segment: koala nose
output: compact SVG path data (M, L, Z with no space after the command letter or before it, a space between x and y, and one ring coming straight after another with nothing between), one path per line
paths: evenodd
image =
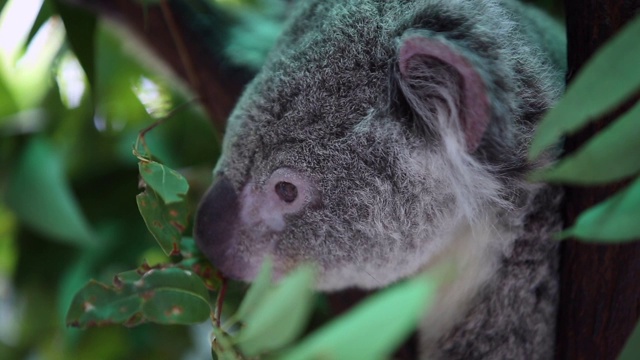
M235 273L240 273L245 265L241 259L235 259L226 255L235 248L234 238L240 211L240 204L238 195L231 183L225 176L220 175L202 199L196 214L194 228L194 237L200 249L217 268L224 269L225 274L234 278L239 278Z
M210 247L211 243L220 239L227 239L231 238L235 224L239 211L239 200L237 194L230 181L221 175L211 187L200 203L195 220L194 228L196 240L205 248Z

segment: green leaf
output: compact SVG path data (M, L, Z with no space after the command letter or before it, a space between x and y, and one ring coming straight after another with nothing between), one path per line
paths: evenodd
M201 322L207 319L210 313L210 308L206 299L193 296L193 294L171 289L161 289L154 292L152 297L144 303L142 310L145 318L153 322L164 324L189 324Z
M27 44L29 44L33 38L45 22L49 20L54 13L51 2L47 1L43 1L39 12L29 33L27 39Z
M146 298L142 308L143 317L150 321L162 324L188 324L201 322L207 320L210 315L209 297L207 289L201 279L192 272L176 268L169 268L157 270L151 270L142 277L138 283L142 282L141 288L153 290L142 295Z
M186 204L181 202L168 205L162 202L158 194L154 191L147 188L144 192L136 196L136 201L140 212L149 230L165 253L170 256L180 254L180 247L181 235L187 225L188 211Z
M139 171L142 177L148 186L158 193L163 200L165 204L169 204L183 201L184 197L187 193L189 186L185 178L180 174L174 170L154 161L141 161L139 164Z
M551 110L540 124L532 143L529 156L531 160L536 157L565 134L573 133L589 122L597 119L597 117L613 109L616 105L629 98L640 89L640 72L637 67L640 62L640 42L637 37L640 32L640 16L631 21L619 34L602 47L584 67L569 87L563 99Z
M140 280L146 271L150 270L148 269L144 270L144 265L139 269L126 271L118 274L114 278L114 282L118 285L125 283L132 283Z
M67 325L71 326L84 328L107 325L115 323L124 323L135 315L138 311L142 300L138 297L123 297L119 300L116 292L107 286L92 279L74 298L67 314Z
M204 299L208 299L208 293L201 280L190 271L174 267L168 267L170 268L158 269L152 269L145 273L141 280L144 281L144 285L155 289L165 287L183 290L185 291L192 292L196 295Z
M95 84L95 43L97 20L95 15L78 7L70 6L65 4L59 0L55 0L54 2L65 27L68 40L86 75L89 83L93 87Z
M200 279L191 272L176 268L149 269L145 274L135 275L133 271L116 276L113 287L92 280L76 294L67 315L67 325L83 328L113 324L122 324L133 326L149 321L162 324L190 324L197 323L207 320L210 315L209 298L206 288Z
M625 345L621 353L617 359L620 360L635 360L640 358L640 322L639 322L630 336L627 340Z
M640 238L640 178L637 178L633 183L624 190L620 191L610 198L583 212L578 218L574 226L564 231L560 234L560 238L577 237L588 242L622 242L629 241Z
M377 359L386 358L416 327L422 315L434 301L440 278L434 275L422 275L415 278L396 285L365 300L354 309L311 334L282 356L282 360L322 359L343 360L356 359Z
M222 286L222 280L221 276L208 259L207 260L197 247L194 239L190 237L183 237L180 244L180 252L183 258L180 262L176 264L179 267L190 270L196 273L210 291L218 291Z
M16 237L17 222L10 210L0 201L0 277L12 278L15 269L18 262L18 243Z
M533 175L534 179L552 182L564 182L589 185L603 183L621 179L636 174L640 171L640 101L628 112L606 128L574 153L562 159L557 165Z
M16 102L13 93L8 84L5 80L1 71L0 72L0 125L4 125L6 120L2 119L4 117L8 115L16 113L20 109Z
M256 304L254 310L247 315L245 325L238 335L237 341L244 354L250 356L285 346L299 336L303 330L312 308L312 299L313 293L311 289L314 276L312 269L308 267L301 267L282 280L280 284L269 292L260 303Z
M80 246L95 245L93 234L70 188L68 181L65 176L62 161L56 150L52 148L48 141L42 138L33 138L27 145L10 179L6 196L6 202L22 222L46 236L59 241Z
M96 83L91 92L100 100L96 103L99 115L104 117L108 123L122 125L125 119L125 129L136 130L148 125L150 117L131 86L140 81L141 76L147 77L151 76L140 64L132 59L130 54L123 49L122 41L104 27L99 27L97 34L97 58L96 62L97 68ZM126 156L130 158L130 141L126 140Z
M181 240L181 245L180 247L182 256L186 258L200 257L203 255L202 254L196 244L195 240L191 237L184 236Z
M220 328L214 326L212 331L214 338L211 345L212 349L212 358L220 360L241 360L245 357L240 356L235 348L234 348L232 340L230 336Z
M262 299L264 299L272 285L271 286L272 272L272 262L269 257L265 257L261 270L244 297L235 316L239 320L244 321L247 316L256 308Z

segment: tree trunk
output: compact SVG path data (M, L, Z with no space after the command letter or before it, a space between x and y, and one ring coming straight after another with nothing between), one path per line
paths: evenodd
M640 314L640 243L608 246L587 244L570 240L562 244L561 257L561 290L558 322L556 359L616 359L627 338L633 329ZM565 0L568 40L568 81L570 81L592 54L640 10L640 2L633 0ZM573 224L579 214L622 188L624 183L592 188L566 187L565 225ZM631 104L627 104L610 115L590 125L582 131L568 138L565 145L566 152L572 152L610 122L615 116Z

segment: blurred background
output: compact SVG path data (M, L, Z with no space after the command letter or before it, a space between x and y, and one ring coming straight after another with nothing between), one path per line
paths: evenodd
M170 119L147 135L148 145L156 156L167 165L182 172L191 183L190 202L192 209L210 181L210 174L217 157L218 142L212 126L192 96L175 85L151 59L140 54L140 48L118 36L116 26L98 22L95 43L95 81L91 87L76 55L69 46L63 23L56 13L55 4L47 0L12 0L1 2L0 29L0 359L157 359L202 358L210 353L207 335L191 337L189 327L144 325L133 329L116 326L81 331L64 326L65 315L74 293L92 277L110 284L115 273L135 268L145 260L152 264L168 260L147 230L137 208L135 197L139 192L137 159L132 155L132 147L139 131L171 113ZM201 341L205 354L198 353L194 339Z

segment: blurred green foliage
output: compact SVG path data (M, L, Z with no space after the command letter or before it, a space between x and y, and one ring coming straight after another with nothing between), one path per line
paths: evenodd
M631 185L605 201L583 212L572 226L562 234L563 238L574 236L584 241L611 243L640 239L640 227L637 220L640 216L640 135L640 102L636 101L640 86L640 43L637 38L640 33L640 16L636 16L613 38L598 51L579 72L562 99L545 117L538 127L530 149L530 158L534 159L564 136L575 133L588 124L618 109L623 110L614 121L575 151L562 157L553 165L535 172L531 177L535 180L578 185L595 185L616 181L630 180Z
M640 43L637 38L640 33L640 15L636 15L624 28L593 55L570 84L564 96L558 104L548 112L540 124L532 141L529 157L533 160L567 135L574 134L592 122L605 116L617 114L613 121L573 152L561 157L556 163L531 174L534 180L574 185L597 185L616 181L629 183L626 187L603 201L582 212L573 224L559 235L560 240L572 237L580 241L604 244L615 244L640 240L640 119L640 102L637 97L640 90ZM640 322L638 322L619 356L620 360L640 359Z
M150 358L161 359L202 358L194 342L205 340L200 349L206 356L210 353L206 330L177 326L142 325L136 328L115 327L95 328L83 331L66 327L64 318L74 295L91 277L110 284L114 274L138 267L146 259L150 266L168 260L147 229L136 205L139 178L137 160L131 151L138 132L178 107L169 120L145 137L155 156L187 177L192 186L187 199L187 213L193 213L198 199L210 182L210 173L218 153L217 138L209 122L190 94L180 92L165 74L149 70L135 47L113 34L115 30L84 11L66 7L53 0L14 0L1 2L0 35L0 359L131 359Z

